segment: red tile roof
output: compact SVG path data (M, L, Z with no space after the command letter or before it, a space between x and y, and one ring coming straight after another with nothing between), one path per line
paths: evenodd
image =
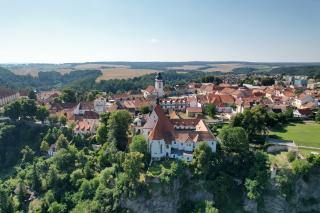
M17 93L17 92L11 89L4 87L0 87L0 98L2 98L6 97L11 96Z
M153 93L155 89L155 87L151 85L150 85L144 90L150 93Z
M187 110L186 111L193 113L202 113L202 108L200 107L189 107L185 109Z
M156 105L155 109L154 109L158 117L158 120L153 130L150 132L149 137L150 140L160 140L165 139L163 140L167 143L171 143L175 136L175 134L173 126L170 122L168 118L166 116L163 110L160 105Z

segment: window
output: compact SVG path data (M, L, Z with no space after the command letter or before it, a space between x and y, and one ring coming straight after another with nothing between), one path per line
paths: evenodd
M160 148L160 153L162 153L162 148L163 148L161 143Z

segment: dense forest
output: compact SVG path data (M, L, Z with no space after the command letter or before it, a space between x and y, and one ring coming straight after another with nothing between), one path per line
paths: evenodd
M77 84L88 81L94 83L95 79L101 75L101 71L97 70L80 70L69 72L71 73L63 74L55 71L45 72L39 72L37 77L33 77L29 75L17 75L13 73L9 70L0 67L0 84L5 85L9 87L19 89L24 88L34 88L46 90L46 89L59 88L65 86Z
M43 90L55 88L61 89L66 87L75 89L80 92L83 92L89 90L95 90L104 91L110 93L117 93L131 90L138 91L143 88L145 88L149 85L153 85L154 83L155 74L150 74L130 79L121 79L103 80L98 83L95 81L97 77L101 75L101 71L97 70L80 70L71 72L63 75L60 73L55 71L47 72L40 72L36 78L29 75L17 75L6 69L0 67L0 84L19 89L20 88L35 88ZM181 72L170 71L162 73L166 85L172 85L184 83L192 81L199 81L208 74L200 71L186 72ZM222 73L215 73L215 75L219 75Z
M283 67L275 68L270 71L270 74L278 74L295 75L306 75L311 77L320 78L320 66L293 66L291 67Z

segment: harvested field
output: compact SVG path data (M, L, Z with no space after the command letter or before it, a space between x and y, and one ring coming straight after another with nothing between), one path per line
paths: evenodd
M81 64L74 67L76 69L96 69L113 68L129 68L128 66L122 65L105 64L94 63L92 64Z
M16 68L18 69L13 69L12 72L17 75L30 75L34 77L38 76L39 70L35 68Z
M160 71L148 69L137 69L119 68L108 68L106 69L101 69L101 70L103 74L102 76L98 77L96 81L98 82L102 80L119 79L125 79L137 77L148 74L159 72Z
M203 67L206 67L202 65L185 65L183 66L173 67L169 67L166 69L171 70L197 70Z

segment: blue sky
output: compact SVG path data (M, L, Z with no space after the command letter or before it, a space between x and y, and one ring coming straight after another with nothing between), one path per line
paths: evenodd
M0 63L29 62L45 62L52 63L98 61L173 61L206 60L219 61L223 60L270 61L320 61L320 0L0 0Z

